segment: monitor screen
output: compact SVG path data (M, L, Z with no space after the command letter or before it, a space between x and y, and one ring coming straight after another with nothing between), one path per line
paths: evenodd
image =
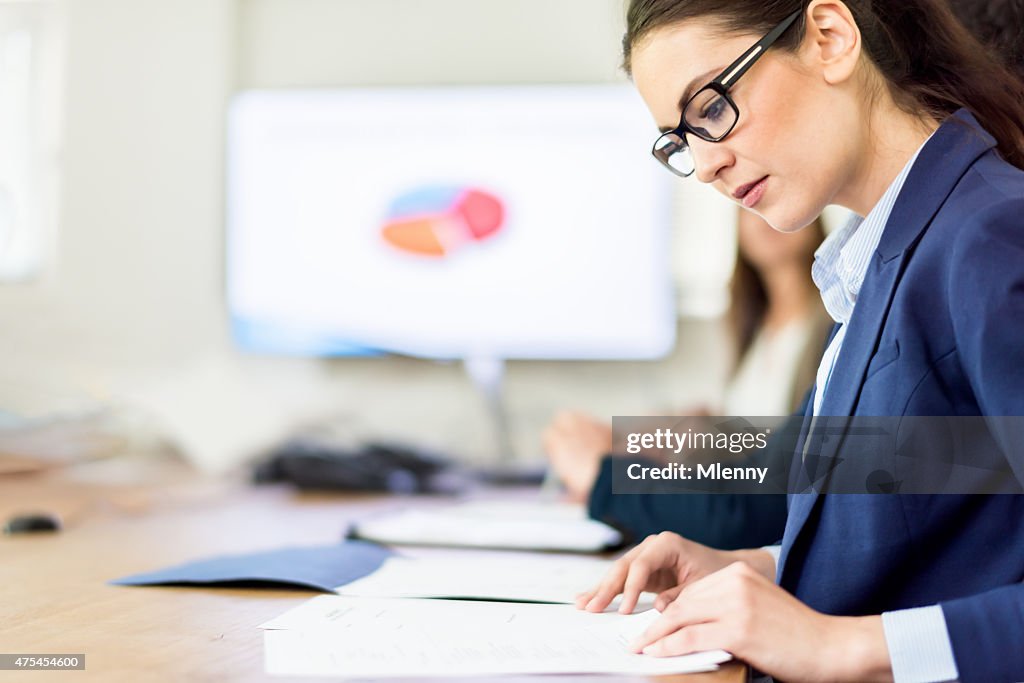
M672 178L647 153L656 131L641 101L628 85L363 89L320 91L254 91L237 96L229 112L227 182L227 300L235 341L245 350L322 356L386 351L433 358L636 359L663 356L674 344L675 324L669 253Z

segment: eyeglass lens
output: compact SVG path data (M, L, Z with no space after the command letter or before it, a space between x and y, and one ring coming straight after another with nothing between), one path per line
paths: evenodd
M690 129L692 134L709 141L716 141L727 135L737 121L738 113L725 96L710 88L698 92L688 103L683 113L683 120ZM664 134L656 143L654 152L659 161L679 175L687 176L693 173L695 166L690 148L686 140L674 132Z
M687 124L694 133L700 137L712 141L717 140L726 134L736 121L736 112L724 96L711 89L704 89L697 94L687 105L683 115Z
M694 172L694 164L688 144L679 136L672 131L661 136L655 144L654 155L660 162L679 175L688 176Z

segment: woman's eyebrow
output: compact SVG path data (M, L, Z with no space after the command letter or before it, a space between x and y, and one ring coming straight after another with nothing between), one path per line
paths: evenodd
M713 68L691 80L684 90L683 94L676 105L681 117L682 109L689 100L698 85L704 85L710 82L711 75L719 72L719 68ZM670 127L660 127L659 130L662 134L675 130L677 126Z
M691 80L684 91L678 103L678 107L681 113L683 107L690 98L698 85L706 85L710 80L711 75L719 72L719 68L713 68Z

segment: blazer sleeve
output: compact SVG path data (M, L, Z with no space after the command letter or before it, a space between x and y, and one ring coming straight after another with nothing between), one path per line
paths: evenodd
M1024 416L1024 196L997 202L980 212L977 224L968 224L953 253L949 297L960 359L984 416ZM1024 680L1024 583L941 604L962 681ZM1008 459L1017 479L1024 484L1024 434L1021 429L1024 417L1007 420L993 420L993 434Z
M630 543L641 541L647 536L665 531L673 531L691 540L722 550L754 548L778 544L783 537L787 516L787 496L783 494L674 494L670 493L630 494L613 492L613 467L625 467L634 462L647 466L658 466L654 461L642 458L608 455L603 458L598 476L589 494L588 511L590 517L619 529ZM763 455L768 460L781 457L786 463L791 459L799 433L799 425L813 396L813 388L806 392L798 409L789 419L791 428L777 431L769 441L769 447Z
M782 494L693 494L665 493L660 494L612 493L612 468L625 466L626 462L638 462L647 466L658 466L654 461L608 455L602 461L600 471L589 498L588 508L589 516L619 529L630 543L642 540L647 536L665 531L673 531L691 540L716 548L727 550L756 547L777 543L782 538L786 517L786 496Z
M941 604L961 683L989 681L1024 681L1024 648L1020 645L1024 637L1024 584L998 588L982 594L943 603Z
M1024 269L1024 197L997 203L981 213L977 224L966 224L953 252L947 292L959 358L984 416L1019 416L1012 420L991 420L993 435L1006 456L1018 480L1024 484L1024 412Z

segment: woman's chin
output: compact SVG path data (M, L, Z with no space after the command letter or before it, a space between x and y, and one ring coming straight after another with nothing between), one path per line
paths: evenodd
M784 233L795 233L814 223L821 212L813 212L809 214L803 211L786 211L784 207L772 207L762 212L757 212L774 230Z

